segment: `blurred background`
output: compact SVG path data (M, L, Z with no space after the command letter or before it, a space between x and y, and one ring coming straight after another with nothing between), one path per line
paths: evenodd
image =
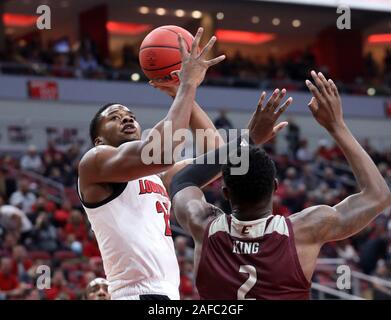
M324 130L315 123L307 109L310 98L304 83L311 69L321 71L336 82L342 95L347 124L375 162L391 188L391 0L247 1L241 0L203 1L37 0L9 0L0 2L0 134L0 299L84 299L86 285L94 278L104 276L101 258L94 236L78 200L75 189L78 162L82 154L91 147L88 138L88 124L96 110L106 102L119 102L128 106L134 111L143 129L150 128L166 115L171 99L150 86L139 67L138 58L139 46L148 32L161 25L179 25L194 34L199 25L205 28L205 40L215 33L218 39L214 54L224 53L228 57L225 61L209 70L203 85L198 89L197 100L219 128L245 128L262 90L269 92L275 88L286 88L295 101L284 117L291 123L276 139L264 147L277 163L280 185L274 200L274 213L286 216L316 204L333 205L356 190L356 184L341 152ZM351 239L324 246L313 280L313 299L391 299L391 221L389 210ZM183 299L197 299L193 269L193 243L172 218L171 222L181 273L181 295ZM340 30L335 26L338 18L337 5L342 2L350 5L351 11L351 29ZM37 267L44 264L51 267L52 287L41 291L36 288ZM37 6L47 4L51 10L51 30L40 30L36 28ZM221 183L217 181L205 189L207 199L229 212L229 206L222 198L220 191ZM338 265L349 265L352 271L350 289L338 290L336 284Z

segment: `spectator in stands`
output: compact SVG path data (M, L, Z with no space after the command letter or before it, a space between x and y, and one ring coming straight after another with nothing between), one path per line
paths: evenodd
M287 131L286 138L288 145L289 152L290 156L292 159L296 159L297 152L299 148L300 134L300 130L299 126L295 123L294 119L290 117L288 120L289 125L287 127Z
M6 201L16 189L16 184L15 180L10 177L7 176L7 170L4 168L0 167L0 197L3 197Z
M49 252L53 252L58 249L57 236L57 232L55 227L51 223L48 214L45 212L41 212L37 218L34 232L35 234L35 242L36 250L41 250Z
M302 139L299 144L299 148L297 151L296 157L298 161L305 162L305 163L310 162L313 158L312 154L308 149L308 142L306 139Z
M283 205L280 196L276 195L273 198L273 214L277 215L281 215L285 217L288 217L291 213L291 212L287 206Z
M30 232L32 229L32 223L27 217L25 213L17 207L10 205L3 205L0 199L0 224L6 227L8 231L20 232L21 233Z
M227 114L227 110L223 108L219 110L219 114L217 118L215 119L214 124L216 128L217 129L221 129L228 130L233 128L233 126L232 122L228 119Z
M177 236L174 241L176 252L177 257L183 258L183 259L192 261L191 260L193 259L193 249L191 249L188 245L188 238L187 238L183 236Z
M91 281L92 281L96 278L97 278L96 274L94 272L90 271L86 271L83 276L83 281L82 281L84 285L85 288Z
M72 206L70 201L66 199L65 198L61 205L61 207L54 212L54 220L56 227L65 227L66 223L67 224L70 217L71 216Z
M63 54L59 53L54 56L54 62L51 69L51 74L54 76L59 77L70 78L74 77L74 71L71 66L70 62L70 58L68 54Z
M12 262L11 258L7 257L0 257L0 300L4 300L8 296L15 296L19 294L20 293L19 282L15 274L12 273Z
M68 283L66 279L62 270L58 270L54 272L51 283L51 287L50 288L45 290L45 296L47 300L67 300L74 299L75 295L68 286Z
M17 275L18 280L21 282L29 283L30 279L30 277L28 273L28 270L32 267L33 263L27 256L27 252L24 246L20 245L13 247L13 263L12 270L13 274Z
M307 188L307 190L314 190L318 184L319 180L316 174L315 173L314 165L309 164L305 164L301 169L302 169L301 181Z
M38 173L42 173L43 169L41 157L40 156L37 152L37 148L33 145L30 145L28 149L26 154L22 156L20 163L20 167L24 170L30 170Z
M89 283L86 289L86 300L110 300L110 295L108 292L108 282L106 279L102 278L97 278L89 282Z
M54 141L52 140L48 140L47 145L47 147L45 151L44 152L44 158L45 160L45 156L49 155L52 159L56 156L55 155L61 153L56 147L56 145ZM46 163L45 166L50 165L50 163Z
M94 234L92 230L91 229L88 233L88 237L87 240L84 241L83 246L83 256L86 257L90 258L91 257L101 257L98 245Z
M388 244L387 232L386 227L383 223L376 223L375 228L370 238L361 246L360 251L360 266L364 273L368 274L372 274L374 272L378 262L381 259L385 260L387 256ZM381 221L380 219L376 221Z
M16 190L11 196L10 199L10 204L14 206L18 207L23 210L27 214L31 212L32 206L36 200L36 196L30 191L29 190L29 181L25 179L23 179L19 181L17 192Z
M26 289L26 294L24 300L43 300L43 296L42 295L38 289L31 288L27 290Z
M13 248L17 245L20 238L20 234L16 233L6 230L6 232L4 236L4 240L2 244L2 248L3 252L2 252L4 256L12 256Z
M358 256L356 251L352 245L350 239L346 239L341 241L336 242L336 251L339 257L344 259L348 262L353 263L357 263L359 260Z
M315 156L322 160L326 160L328 161L332 160L333 154L333 153L329 147L329 142L325 139L321 139L318 143L318 149L315 154L317 155Z
M180 288L179 286L180 297L183 301L184 300L193 298L195 287L194 289L194 285L193 266L192 261L189 261L183 258L179 258L178 260L180 269Z
M101 71L101 67L99 65L97 61L91 52L83 52L77 57L76 62L76 66L81 75L88 78L93 77L99 72Z
M326 184L327 182L328 187L332 189L339 189L341 186L337 179L337 178L335 175L334 169L331 167L326 167L324 170L324 175L323 180Z
M366 77L370 80L371 80L377 76L378 72L378 67L374 59L373 58L372 52L368 52L365 57L364 59L365 73Z
M386 287L379 281L375 280L375 284L373 286L373 299L380 300L391 300L391 289L387 287ZM375 272L375 276L385 280L391 281L391 268L390 263L388 263L384 260L378 260Z
M87 235L87 230L83 216L82 216L80 211L76 209L72 210L72 211L64 230L66 235L70 235L71 234L75 235L76 240L81 241L81 242L86 240L88 236Z
M93 257L88 260L89 261L89 265L90 271L92 271L98 277L104 277L103 264L101 257Z

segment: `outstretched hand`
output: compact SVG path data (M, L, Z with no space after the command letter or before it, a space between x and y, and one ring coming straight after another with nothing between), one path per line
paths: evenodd
M331 132L344 125L342 106L341 99L335 84L330 78L328 81L320 71L317 75L316 71L311 71L311 75L316 85L315 85L310 81L306 79L306 84L313 96L309 102L308 106L317 122L327 130Z
M187 51L184 40L181 34L178 34L178 39L182 60L182 65L180 70L173 71L171 74L174 78L176 75L181 83L200 85L204 78L208 68L224 60L226 55L221 55L213 59L209 60L206 59L207 56L214 44L216 40L215 36L211 37L211 38L202 50L198 52L199 45L203 32L203 28L199 28L196 35L191 48L190 52Z
M258 102L258 106L252 116L248 125L249 133L251 138L255 144L261 144L266 142L270 140L275 137L278 132L288 125L288 122L285 121L275 125L278 119L284 112L293 101L292 97L290 97L286 100L282 106L280 106L281 100L285 97L286 93L286 89L278 90L280 89L275 89L272 95L269 99L264 107L263 106L264 101L266 97L266 92L263 92Z

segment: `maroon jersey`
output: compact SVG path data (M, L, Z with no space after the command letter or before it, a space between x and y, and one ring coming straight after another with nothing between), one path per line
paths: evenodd
M310 291L310 285L303 272L297 255L291 221L283 216L275 215L253 221L239 221L234 216L221 215L210 223L205 232L197 276L196 283L201 299L233 300L238 299L309 299Z

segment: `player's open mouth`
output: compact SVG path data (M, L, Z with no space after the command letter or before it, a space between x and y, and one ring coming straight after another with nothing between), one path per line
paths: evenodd
M131 125L126 125L121 131L127 134L132 134L136 132L137 131L136 127L135 127Z

